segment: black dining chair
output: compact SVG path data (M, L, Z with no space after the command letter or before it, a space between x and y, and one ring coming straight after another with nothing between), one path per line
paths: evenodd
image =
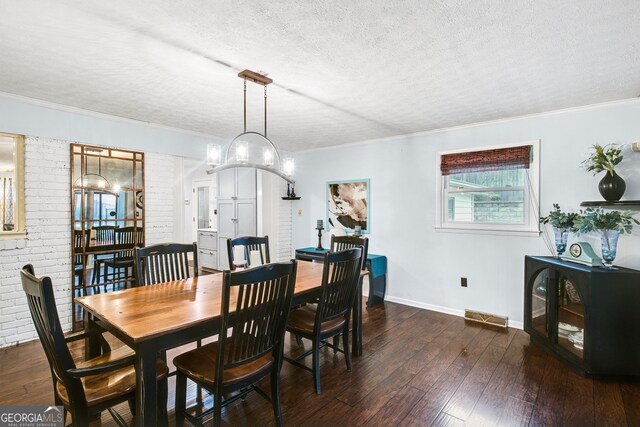
M312 341L312 349L294 358L283 357L284 359L298 367L312 372L314 376L314 386L317 394L321 393L319 352L322 347L327 346L337 351L344 353L348 372L352 369L349 347L349 322L353 304L356 296L359 283L362 252L362 248L354 248L342 251L326 253L324 259L321 296L316 304L309 304L293 309L290 315L287 330L296 335ZM338 349L337 343L331 344L326 340L342 334L343 340L343 349ZM307 367L298 361L312 354L312 368Z
M178 356L173 360L178 372L176 383L176 425L182 426L186 416L194 423L213 413L214 426L220 426L222 407L244 397L253 390L271 402L277 426L282 424L280 397L280 373L285 329L295 286L297 264L293 259L291 262L269 264L233 273L225 270L223 278L220 331L225 331L218 335L218 340ZM195 417L185 413L187 377L213 394L213 408ZM259 381L270 376L271 393L270 397L256 385Z
M255 265L250 265L250 260L251 252L258 251L260 256L260 265L270 263L269 244L268 236L261 237L251 236L244 236L233 239L227 239L227 252L229 264L229 270L234 271L237 267L241 266L245 268L250 267L255 267ZM244 260L234 260L233 249L238 246L243 246ZM242 261L242 264L238 262Z
M21 271L22 286L28 301L28 306L38 335L50 366L52 377L55 404L64 407L64 418L69 411L74 426L86 426L92 418L105 410L109 411L118 425L122 426L126 425L123 419L112 407L117 404L128 401L131 410L135 415L135 398L136 376L134 367L135 355L131 349L125 346L113 351L103 337L96 332L82 332L64 336L59 319L51 279L47 277L36 278L32 264L27 264ZM84 361L74 361L68 347L69 342L92 337L94 333L99 335L94 337L99 340L102 352L100 356ZM159 383L158 406L166 413L167 385L167 365L161 360L157 360L156 379Z
M362 249L362 261L361 270L366 268L368 252L368 246L369 242L367 237L351 235L339 235L341 236L331 235L330 252L335 252L358 247ZM339 337L337 334L334 338L334 354L337 347L338 349L338 343ZM359 284L363 279L361 276Z
M124 227L120 228L116 228L114 232L115 242L118 251L114 252L110 257L103 260L105 291L109 283L113 284L113 288L115 291L117 283L118 284L123 282L127 288L129 283L133 282L135 276L134 267L134 254L135 248L141 246L144 240L144 230L139 227Z
M188 244L168 243L154 245L142 248L136 248L134 261L136 274L136 286L142 286L165 282L181 280L198 276L197 243ZM190 253L193 257L193 275L190 274L190 270L188 258Z
M74 295L78 295L82 296L87 294L86 279L86 272L87 256L85 253L90 243L90 232L87 230L73 230L74 252L73 260L74 276Z
M95 232L95 246L98 247L107 248L115 244L115 226L96 226L91 229ZM102 262L106 259L112 258L113 254L109 253L93 254L93 261L92 284L99 284L100 272L102 268Z

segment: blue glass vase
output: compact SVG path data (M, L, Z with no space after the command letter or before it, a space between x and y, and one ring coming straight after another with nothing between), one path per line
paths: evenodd
M568 236L570 230L566 228L559 228L553 227L557 256L560 257L564 253L566 249Z
M616 256L617 247L618 239L621 233L617 230L601 230L601 247L604 267L606 268L613 269L613 262Z

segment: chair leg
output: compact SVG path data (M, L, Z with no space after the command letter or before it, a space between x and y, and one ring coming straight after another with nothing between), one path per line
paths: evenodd
M281 407L280 392L280 373L278 367L274 367L272 370L271 379L271 399L277 427L283 427Z
M333 338L333 349L334 355L337 354L339 346L339 340L340 336L339 335L335 335Z
M128 404L131 414L135 417L137 411L135 410L137 409L136 404L136 399L135 397L128 399Z
M301 346L302 344L302 337L300 335L294 334L295 335L295 339L298 346Z
M214 397L214 414L213 421L214 427L219 427L221 424L222 401L222 396L220 393L216 393Z
M313 343L312 362L313 366L314 382L316 394L321 394L320 375L319 352L320 344L320 339L314 339Z
M346 364L347 365L347 369L350 373L352 371L351 354L350 350L349 349L349 338L348 325L343 332L342 334L343 338L343 346Z
M185 419L186 399L187 378L185 375L178 371L176 377L176 388L175 403L175 407L176 427L183 427Z

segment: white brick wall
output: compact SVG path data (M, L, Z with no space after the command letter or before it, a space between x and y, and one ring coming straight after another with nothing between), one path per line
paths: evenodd
M296 207L296 201L282 200L279 196L277 204L277 240L276 249L277 261L288 261L294 257L291 240L292 228L292 216ZM282 181L280 194L286 194L286 182Z
M25 145L25 223L28 234L26 238L0 241L0 347L11 345L32 339L36 337L20 281L19 272L23 265L29 263L33 264L37 275L49 275L52 279L60 318L64 328L69 328L71 323L71 258L70 219L70 165L69 142L33 137L26 137Z
M71 329L71 282L70 193L70 164L69 141L65 141L34 137L27 137L25 141L25 222L28 233L26 238L0 241L0 348L37 338L35 333L19 278L19 271L24 264L33 263L37 275L46 275L52 278L60 318L64 329ZM152 153L145 153L146 243L151 244L174 240L174 225L179 219L175 218L174 204L176 199L175 177L177 157Z
M177 164L178 158L174 156L152 153L145 153L145 217L145 225L146 229L145 238L146 245L176 241L174 230L177 222L175 205L182 184L179 176L181 172Z

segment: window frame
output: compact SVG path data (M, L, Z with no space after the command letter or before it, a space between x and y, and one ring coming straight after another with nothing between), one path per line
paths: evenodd
M437 206L436 224L435 229L439 231L450 232L517 235L530 236L538 236L540 232L539 219L539 181L540 159L539 140L522 142L469 148L439 152L437 156L436 202ZM448 181L448 176L442 174L440 166L443 155L491 150L521 146L530 144L532 156L529 168L529 172L525 174L525 180L530 181L522 187L493 187L489 189L456 190L452 193L468 191L505 191L524 190L524 224L490 223L456 222L448 221L449 197L450 192L447 187Z
M14 161L15 171L15 190L16 196L14 216L14 230L8 231L0 230L0 240L14 239L27 234L25 224L24 166L25 137L22 135L0 132L0 136L14 139L16 146L16 153Z

